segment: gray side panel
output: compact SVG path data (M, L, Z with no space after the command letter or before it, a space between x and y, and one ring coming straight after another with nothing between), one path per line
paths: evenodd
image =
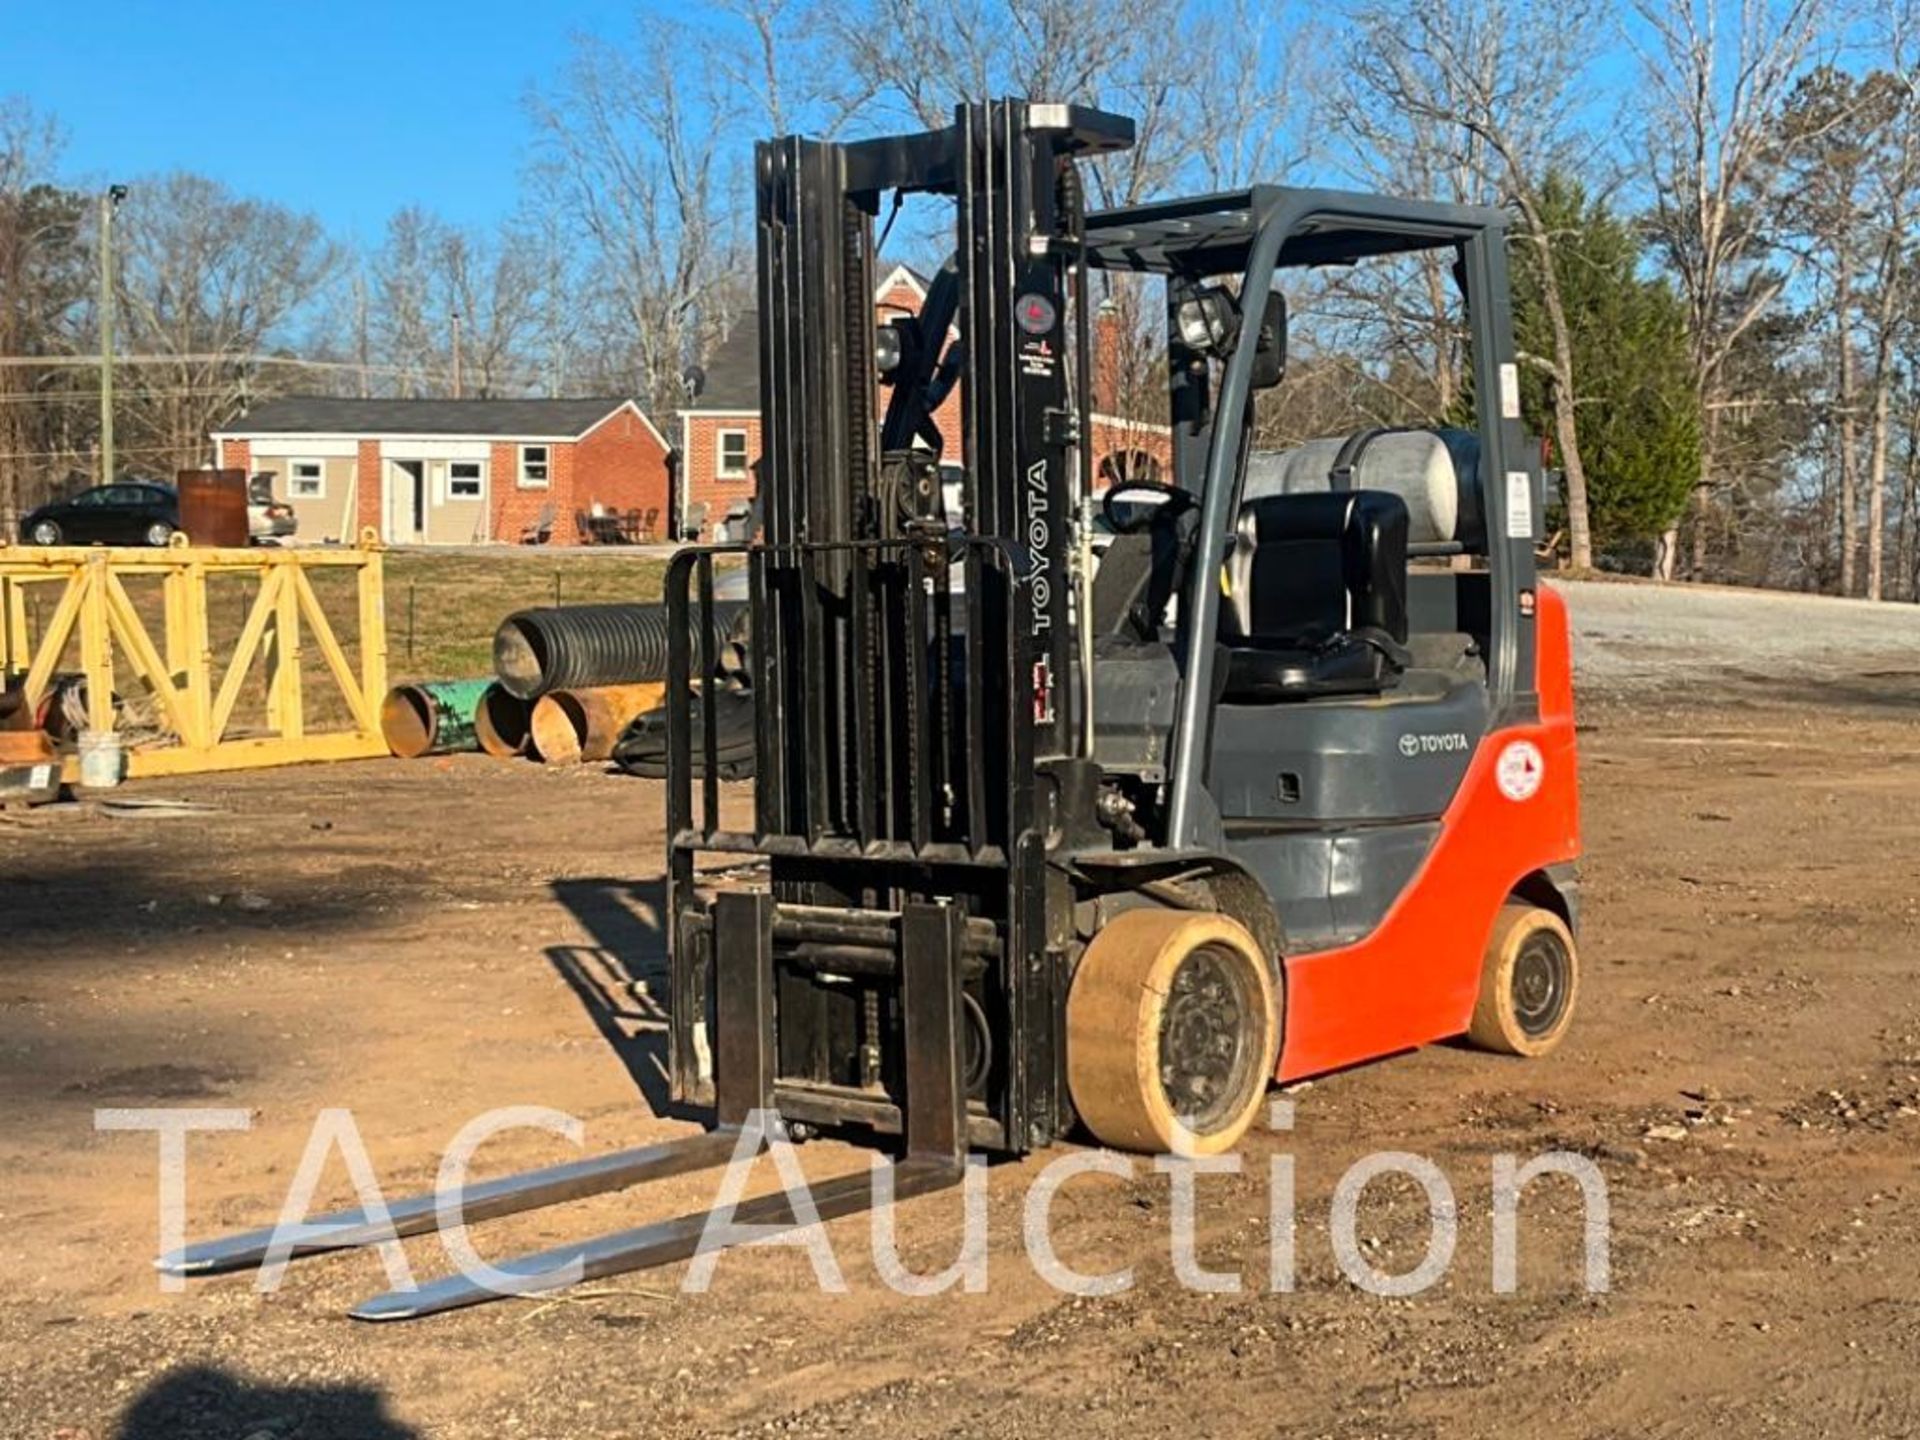
M1391 821L1438 816L1448 805L1486 728L1487 696L1483 686L1409 673L1393 698L1258 705L1220 705L1216 711L1210 787L1229 822L1244 819L1326 824Z
M1280 914L1290 953L1312 952L1358 941L1373 930L1413 877L1440 833L1438 823L1427 822L1329 834L1288 833L1228 838L1227 851L1266 886Z

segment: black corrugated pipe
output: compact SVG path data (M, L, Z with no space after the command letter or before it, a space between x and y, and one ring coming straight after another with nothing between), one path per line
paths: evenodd
M663 603L612 603L531 609L514 613L501 623L494 640L494 663L501 685L514 696L530 700L553 690L665 680L668 667L668 609ZM746 602L718 602L711 608L715 645L723 673L741 668L748 612ZM694 669L699 670L700 642L694 637Z

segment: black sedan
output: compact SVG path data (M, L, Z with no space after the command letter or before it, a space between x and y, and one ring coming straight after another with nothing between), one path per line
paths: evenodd
M179 503L176 491L167 485L143 481L123 480L107 485L97 486L29 512L21 522L22 539L35 545L90 544L166 546L179 524Z

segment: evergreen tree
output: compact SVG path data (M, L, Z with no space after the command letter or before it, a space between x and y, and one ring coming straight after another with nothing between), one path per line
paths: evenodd
M1684 308L1666 280L1642 275L1643 244L1635 229L1565 174L1553 173L1540 186L1541 208L1559 238L1551 252L1572 335L1576 372L1581 378L1577 430L1586 465L1591 523L1596 549L1639 550L1680 518L1699 472L1700 423L1687 350ZM1519 241L1511 246L1516 341L1523 355L1542 355L1550 343L1542 300L1538 246ZM1530 430L1549 435L1552 428L1548 379L1538 366L1522 364L1522 405Z

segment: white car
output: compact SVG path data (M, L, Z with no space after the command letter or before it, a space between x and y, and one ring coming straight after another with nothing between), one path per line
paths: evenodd
M274 499L272 492L273 474L261 473L250 478L248 496L249 541L254 544L276 544L290 538L297 532L298 520L292 507Z

